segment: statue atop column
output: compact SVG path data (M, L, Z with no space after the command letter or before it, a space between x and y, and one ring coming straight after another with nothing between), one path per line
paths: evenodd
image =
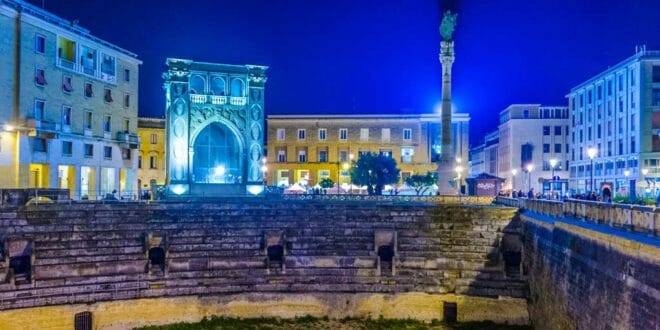
M452 187L452 181L456 186L461 184L456 180L457 174L455 170L456 162L452 148L452 117L451 94L451 70L455 57L453 36L457 21L457 14L450 11L446 11L443 16L440 27L441 41L439 58L442 66L442 74L441 135L441 155L438 168L438 185L440 194L455 194L459 191L457 187Z

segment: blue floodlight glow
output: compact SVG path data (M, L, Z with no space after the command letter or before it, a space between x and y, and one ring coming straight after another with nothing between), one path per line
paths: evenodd
M264 190L264 186L262 185L248 185L247 187L247 191L255 196L261 194Z
M177 195L180 195L186 192L187 188L183 185L171 185L170 187L170 191Z

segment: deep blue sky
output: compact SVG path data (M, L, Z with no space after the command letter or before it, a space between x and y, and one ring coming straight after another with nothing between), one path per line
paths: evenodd
M164 97L161 78L166 56L236 64L261 64L270 66L266 97L266 110L270 114L325 113L371 113L432 112L440 99L440 65L438 61L440 9L451 5L446 0L393 0L205 0L193 1L149 0L112 1L104 0L45 0L47 10L68 19L77 19L94 34L138 54L144 63L140 71L140 116L161 116L164 112ZM458 111L471 113L471 144L477 143L485 133L496 128L499 112L510 103L566 104L564 95L575 85L613 64L633 54L635 45L647 44L648 49L660 49L660 0L463 0L460 4L452 4L459 12L453 94Z

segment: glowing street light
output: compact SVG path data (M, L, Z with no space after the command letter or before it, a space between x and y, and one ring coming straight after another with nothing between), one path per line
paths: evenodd
M512 170L511 168L512 182L511 188L512 190L512 197L514 196L515 188L515 178L517 174L517 169L513 168Z
M595 191L594 190L594 179L593 181L594 171L593 160L596 156L598 153L598 149L594 147L591 147L587 149L587 156L588 156L590 160L591 174L591 192Z
M549 162L551 167L552 173L552 177L550 190L551 196L552 197L554 196L553 191L554 193L555 177L555 168L558 162L558 160L556 159L550 159Z
M626 169L625 171L624 169L624 175L625 177L629 177L630 175L630 170Z
M457 173L456 183L457 187L457 194L460 195L461 176L462 170L463 172L463 167L459 165L455 166L455 170ZM458 164L460 164L460 158L457 158L456 160Z
M528 174L528 191L531 191L531 173L534 167L535 166L531 163L530 163L526 165L526 171Z

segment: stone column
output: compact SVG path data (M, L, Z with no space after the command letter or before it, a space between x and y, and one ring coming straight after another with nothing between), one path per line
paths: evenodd
M441 43L441 49L439 58L442 65L442 91L441 118L442 122L441 129L441 155L438 170L438 192L443 195L447 195L456 194L458 187L452 187L451 183L456 176L454 155L452 151L452 122L451 89L451 72L453 63L455 58L454 47L454 42L442 40Z

